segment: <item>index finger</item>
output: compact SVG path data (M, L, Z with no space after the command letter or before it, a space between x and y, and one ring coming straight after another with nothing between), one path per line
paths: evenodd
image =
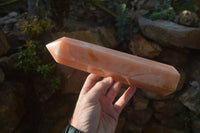
M89 75L86 80L82 88L81 93L81 94L85 94L86 93L92 88L101 77L101 76L94 74L89 74Z

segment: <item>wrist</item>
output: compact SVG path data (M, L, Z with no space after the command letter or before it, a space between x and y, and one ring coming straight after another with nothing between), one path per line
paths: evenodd
M78 130L82 132L84 132L82 128L81 127L81 126L77 120L73 118L72 118L70 122L70 125Z

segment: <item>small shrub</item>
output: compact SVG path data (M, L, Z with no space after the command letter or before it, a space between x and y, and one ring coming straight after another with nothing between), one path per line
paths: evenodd
M159 11L155 11L148 17L152 20L161 19L169 20L173 21L176 15L172 7L169 7L171 8L161 10Z
M127 7L126 3L128 2L124 1L120 1L118 4L115 0L110 0L107 5L110 10L116 14L115 20L114 23L116 24L114 24L117 31L116 34L117 39L119 42L128 41L132 38L134 33L138 31L135 26L134 18L128 17ZM111 17L110 19L112 20Z
M57 90L59 87L60 82L58 77L54 76L54 73L56 65L55 62L52 62L46 63L46 61L44 61L42 57L45 56L46 50L47 52L46 47L43 46L40 41L36 40L39 36L46 32L51 31L54 26L54 25L45 19L29 18L28 18L24 21L19 22L21 33L27 36L27 40L25 45L19 47L18 58L18 62L17 66L23 70L25 72L37 73L41 75L42 75L43 79L50 80L51 84L51 87L53 91Z
M153 20L162 19L169 20L173 21L175 18L176 14L173 8L172 6L171 8L170 2L165 2L162 4L157 4L155 7L154 11L152 12L149 11L144 14L144 16L145 16L150 19Z
M52 23L45 19L31 18L27 18L23 21L20 21L19 24L20 29L22 34L26 35L29 39L35 38L44 33L45 32L51 31L53 29L54 25Z
M148 11L143 15L146 17L152 20L161 19L169 20L173 21L175 18L177 13L178 13L184 10L188 10L194 12L196 11L195 4L196 3L192 1L194 0L162 0L161 4L157 4L154 9L153 11Z
M39 49L37 46L37 44L40 42L36 41L32 41L32 40L30 41L26 41L26 45L19 47L18 57L19 61L17 65L18 67L22 69L26 72L30 71L34 71L39 63L40 65L42 61L38 55Z
M46 79L51 81L51 85L53 91L58 89L59 87L60 82L58 77L54 76L53 76L55 69L56 65L55 62L51 62L46 64L44 64L44 62L41 58L44 54L46 49L37 41L32 41L32 40L26 42L26 45L19 47L18 58L18 62L17 66L23 70L24 72L28 72L37 73L41 75L42 75L43 79ZM51 80L50 79L51 77Z
M56 76L52 77L51 82L51 87L53 92L54 92L59 89L59 87L61 83L60 77L54 77Z

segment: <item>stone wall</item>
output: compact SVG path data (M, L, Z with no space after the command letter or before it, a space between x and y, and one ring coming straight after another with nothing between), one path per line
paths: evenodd
M171 22L162 20L152 21L139 16L137 20L140 31L134 35L130 42L128 50L124 52L172 65L181 73L181 79L178 86L177 91L170 95L164 97L138 88L136 93L125 108L120 116L117 128L116 133L175 133L193 132L196 133L200 132L200 119L199 115L200 109L200 44L200 28L194 28L181 25ZM53 133L60 133L68 123L71 118L79 93L88 73L77 70L63 65L57 64L56 69L56 74L62 77L60 89L53 93L48 87L49 82L42 79L40 75L33 73L26 73L19 69L16 64L18 63L17 47L26 41L17 28L17 23L21 18L20 12L12 12L0 18L0 23L1 27L0 32L0 132L4 133L19 133L23 132L36 133L42 133L46 132ZM101 18L102 12L90 4L83 8L89 9L86 11L82 11L83 5L77 5L82 9L76 14L73 13L78 8L72 7L69 13L71 20L65 19L63 21L66 27L72 24L76 27L76 31L70 32L64 28L52 33L45 33L41 38L42 42L47 43L63 36L70 37L96 44L101 46L119 50L121 44L116 41L115 36L115 29L112 27L108 28L99 26L103 23L97 21L98 16L93 16L99 13ZM134 0L130 4L135 5L136 10L152 9L158 1L141 0L141 1ZM88 14L87 18L91 19L94 22L88 23L88 21L80 22L80 19L84 19L84 16L80 14ZM120 91L118 97L125 91L128 85L124 85ZM90 11L94 11L93 15L88 15ZM45 58L49 58L51 55L47 55ZM73 2L73 6L77 6ZM83 16L79 18L79 15Z

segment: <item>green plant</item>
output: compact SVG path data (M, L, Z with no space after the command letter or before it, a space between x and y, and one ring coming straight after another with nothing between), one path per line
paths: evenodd
M54 75L56 65L55 62L48 62L42 57L45 56L47 51L45 46L43 45L42 45L40 41L36 40L38 37L44 33L52 30L53 26L50 22L45 19L29 18L28 18L24 21L22 21L19 23L22 34L26 35L28 39L25 45L19 47L18 58L18 62L17 66L23 70L24 72L28 72L35 73L42 75L43 79L46 80L50 80L51 83L50 84L53 92L59 88L60 82L60 78L59 78L55 76Z
M161 10L157 10L152 13L149 17L151 20L162 19L169 20L173 21L175 17L176 14L175 13L172 7L169 8Z
M170 3L172 2L168 1L165 0L162 4L156 4L154 11L152 12L149 11L144 14L144 16L145 16L152 20L161 19L169 20L173 21L175 18L176 14L173 8Z
M26 72L30 71L34 71L39 63L40 65L42 61L39 57L38 54L39 47L38 49L37 44L39 44L39 42L38 41L34 41L30 40L32 41L26 41L26 44L23 46L19 47L18 57L19 61L17 65L18 67L22 69Z
M59 89L59 87L61 83L60 77L52 77L51 81L50 79L51 83L51 87L53 92L54 92Z
M134 17L132 17L128 16L127 7L126 3L128 2L126 0L118 2L118 3L114 0L109 0L108 4L108 8L113 12L116 14L115 20L114 24L117 31L116 32L116 36L119 42L129 41L133 36L134 32L137 32L136 27L134 21L135 20Z
M37 66L36 68L36 72L41 73L39 74L43 75L43 78L46 79L48 75L49 76L51 73L52 75L52 71L53 73L56 65L55 63L50 63L48 64L42 64Z
M45 51L45 47L42 47L41 43L37 41L32 41L32 40L30 41L26 41L26 45L19 47L18 58L18 62L17 66L23 70L24 72L28 72L37 73L43 76L43 79L50 79L47 77L51 77L51 86L53 89L53 90L58 88L59 84L60 84L58 80L60 79L55 76L52 76L54 73L56 65L54 62L49 62L51 63L44 64L44 61L40 58L44 55Z
M193 1L195 0L162 0L161 3L162 4L157 4L154 9L153 11L149 11L145 12L144 16L152 20L161 19L169 20L173 21L175 19L176 13L178 13L184 10L196 11L196 7L195 9L196 3Z
M32 39L37 37L45 32L51 31L53 29L54 25L55 24L53 24L47 20L46 19L30 18L26 18L26 16L24 21L20 21L19 24L20 29L22 34L26 35L29 39Z
M114 25L116 30L116 37L119 42L121 42L130 41L130 40L133 36L134 33L138 31L138 29L136 26L135 20L133 16L129 16L127 10L127 0L111 0L107 1L91 0L85 0L83 1L88 2L98 7L104 11L109 14L109 16L105 16L104 18L107 25ZM125 43L122 44L125 45Z

